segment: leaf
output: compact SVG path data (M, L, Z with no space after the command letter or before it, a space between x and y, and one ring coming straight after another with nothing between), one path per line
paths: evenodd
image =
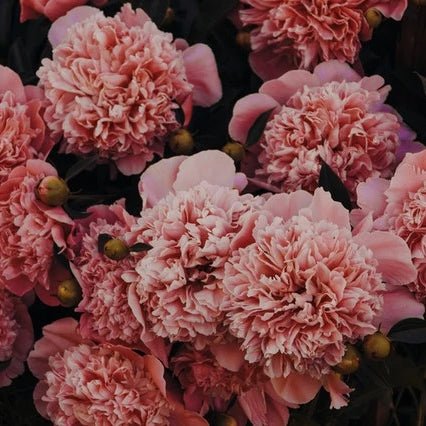
M422 319L414 318L410 318L401 321L392 327L388 334L388 336L392 341L411 344L417 344L426 343L426 321Z
M99 253L103 253L104 251L104 247L107 242L113 238L113 237L107 234L100 234L98 237L98 245L97 243Z
M339 177L331 168L327 163L323 162L320 173L319 178L319 187L321 187L326 191L330 192L332 199L336 201L341 203L344 207L350 211L352 207L349 194L347 189Z
M249 130L246 142L246 148L252 146L258 142L263 133L267 123L270 115L273 110L273 108L264 112L258 116L253 124Z
M99 158L95 155L96 156L92 156L84 158L78 161L74 164L68 169L66 174L65 179L66 182L73 178L79 174L83 171L92 167L97 163L98 159Z
M9 360L1 361L0 362L0 372L1 372L7 369L10 365L12 361L12 359L7 359Z
M178 103L178 108L175 109L175 115L176 119L181 126L183 126L185 122L185 114L181 106Z
M150 250L153 247L149 244L143 243L137 243L130 247L130 252L141 252Z
M62 207L67 214L73 219L80 219L85 218L91 215L91 213L85 212L80 211L76 210L69 206L69 204L64 204Z

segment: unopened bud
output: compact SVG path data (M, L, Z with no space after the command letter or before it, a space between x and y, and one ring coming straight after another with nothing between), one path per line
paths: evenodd
M104 255L113 260L121 260L128 256L130 252L129 247L121 240L117 238L112 238L107 241L103 247L103 251Z
M172 133L169 139L169 146L173 153L180 155L188 155L192 153L194 146L194 140L191 133L187 130L182 128Z
M245 152L243 145L237 142L229 142L223 146L222 151L226 153L228 155L237 163L241 162L244 156Z
M75 279L71 278L63 281L59 283L57 291L57 296L61 304L65 307L74 307L78 305L82 298L82 294L81 289L78 283Z
M365 354L370 358L378 360L387 358L390 354L391 350L391 342L385 335L380 332L377 332L371 335L366 336L363 342L363 349Z
M249 32L245 31L241 31L237 33L236 37L236 41L237 45L243 49L248 51L251 49L250 34Z
M41 180L36 190L36 194L37 198L45 204L52 207L60 206L64 204L68 200L70 193L68 186L64 180L56 176L47 176Z
M383 19L383 17L379 10L378 10L374 8L369 8L365 13L365 17L370 27L371 28L375 29L379 27Z
M333 368L336 372L344 375L348 374L352 374L356 372L359 368L360 364L360 355L357 349L352 345L348 345L345 353L341 361L336 365Z
M174 22L175 18L175 12L173 8L169 7L168 7L166 11L165 15L162 22L161 21L161 26L165 26L166 27L170 25Z
M209 424L212 426L238 426L238 424L236 420L231 416L226 414L220 413L215 413L213 417L213 421Z

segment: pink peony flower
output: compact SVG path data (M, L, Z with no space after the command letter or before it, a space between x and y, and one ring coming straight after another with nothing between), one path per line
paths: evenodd
M33 332L31 319L28 313L27 308L22 301L8 292L7 290L0 288L0 387L7 386L11 383L12 379L16 377L24 372L24 365L29 351L33 343Z
M344 405L344 396L351 390L342 382L335 382L332 369L343 357L346 345L374 332L377 326L374 321L382 313L385 284L402 285L411 281L416 274L406 246L401 238L386 232L361 232L353 236L349 222L349 213L321 189L317 189L313 196L303 191L272 196L265 204L262 214L258 213L251 230L248 226L238 235L233 254L225 265L223 288L226 295L222 308L226 311L230 334L241 339L246 361L263 366L279 395L291 403L306 403L315 396L322 384L332 390L332 406L337 407ZM405 311L406 317L411 316L411 311Z
M147 170L141 177L142 198L149 200L159 200L154 206L143 210L135 232L136 238L153 246L136 266L137 277L131 286L129 292L130 302L136 316L142 318L142 310L153 331L157 336L183 342L195 341L198 348L214 339L220 339L224 331L222 325L223 313L219 308L223 295L222 282L224 275L224 265L230 253L230 241L241 228L240 217L261 205L262 201L249 194L240 195L237 189L231 188L240 177L236 175L233 161L224 153L217 151L204 151L189 158L181 157L161 161ZM173 190L167 195L166 189L171 182ZM168 174L160 173L166 169Z
M364 14L371 7L376 8L387 16L391 16L395 19L400 19L407 6L407 0L325 0L320 2L311 0L240 0L241 6L239 16L243 25L251 28L251 46L253 51L250 55L250 63L255 73L265 80L278 77L286 71L297 68L311 70L320 62L335 59L352 63L357 60L362 41L369 40L372 34L372 30L369 26Z
M357 185L371 176L391 177L400 151L417 150L418 145L412 141L415 135L405 127L396 112L384 102L390 89L380 76L361 77L347 65L334 60L317 66L312 74L306 71L290 71L276 80L269 81L260 88L260 93L247 96L236 103L229 129L230 136L237 141L245 142L250 128L261 113L271 110L271 115L261 138L243 168L248 173L255 169L253 183L276 192L304 189L312 193L317 186L323 160L337 173L354 197Z
M0 267L1 271L0 280L0 286L5 287L16 295L21 296L34 289L43 302L51 305L59 303L53 294L54 290L53 278L57 272L58 267L54 260L55 245L63 249L65 245L65 235L73 222L61 207L50 207L36 199L36 189L41 179L47 176L57 176L56 170L46 162L39 160L28 160L24 166L15 167L9 175L8 179L0 185Z
M81 6L89 2L87 0L20 0L20 5L21 9L20 16L20 21L25 22L26 20L35 19L42 15L46 16L49 20L54 21L65 14L72 9L78 6ZM92 0L90 3L98 7L100 7L107 3L108 0Z
M4 182L13 168L24 164L29 159L36 158L44 160L55 142L46 134L45 124L42 119L42 102L43 94L41 89L31 86L24 87L19 76L9 68L0 66L0 137L1 141L0 150L0 183Z
M105 344L96 345L89 341L83 341L76 331L78 322L70 318L64 318L43 328L44 337L36 343L34 350L30 354L28 363L32 371L40 380L34 392L34 398L36 406L41 415L50 420L56 425L78 425L82 424L113 425L125 424L146 425L207 426L207 422L194 413L188 412L168 395L164 378L164 366L152 355L141 356L124 347Z
M133 270L138 259L144 254L132 252L125 258L119 261L111 260L98 250L98 239L101 234L106 234L126 242L126 235L137 220L126 212L122 203L118 203L111 206L99 206L89 209L93 214L88 219L78 220L74 231L68 240L68 248L74 251L70 266L82 289L83 298L76 310L82 313L80 320L80 332L83 338L97 341L115 343L133 347L141 344L142 327L139 322L135 319L127 302L127 296L128 284L121 278L122 274L128 270Z
M364 226L370 221L372 228L389 230L404 239L410 248L413 262L417 269L417 277L409 286L410 290L414 293L419 301L426 302L426 149L416 154L407 154L403 161L398 167L390 181L372 178L360 185L357 191L359 200L357 204L361 207L361 211L353 211L353 217L367 215L364 223L357 226Z
M49 39L54 46L53 59L44 59L38 73L41 85L49 102L45 116L47 122L54 135L64 135L61 151L82 155L96 154L102 159L113 159L121 172L128 175L140 173L155 154L162 155L166 136L180 126L175 114L180 105L186 113L186 123L190 118L192 104L209 106L218 101L222 93L215 60L211 49L205 45L199 44L189 47L183 42L173 44L172 35L159 30L141 9L133 11L127 3L115 17L106 17L97 9L85 6L74 9L65 16L54 23L49 33Z

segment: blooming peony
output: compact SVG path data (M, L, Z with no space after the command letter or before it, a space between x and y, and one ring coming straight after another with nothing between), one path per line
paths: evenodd
M28 313L27 308L19 299L8 292L7 290L0 288L0 387L7 386L11 383L12 379L23 373L24 369L24 362L33 343L33 333L31 319Z
M225 263L230 253L230 243L233 237L241 228L239 221L241 216L261 205L262 201L250 195L242 195L232 186L239 185L244 178L236 173L233 161L224 153L217 151L204 151L189 158L179 157L161 161L142 174L140 187L147 206L154 203L153 207L144 209L134 232L136 238L153 245L136 267L137 276L129 289L130 303L138 319L144 317L156 335L173 341L194 342L201 347L213 339L220 339L224 331L222 325L223 313L219 308L223 295L222 284Z
M293 403L305 403L315 395L321 385L333 390L340 387L337 396L330 392L333 398L332 405L337 408L345 403L342 394L349 393L349 388L335 378L332 368L341 361L347 343L352 343L375 331L378 325L375 320L382 313L383 303L382 293L386 290L384 282L394 285L408 284L416 274L407 247L399 237L385 232L361 232L353 236L349 222L349 213L320 188L312 195L304 191L271 196L265 204L263 213L258 215L251 229L247 227L238 235L233 254L226 263L223 286L226 296L222 307L226 311L230 333L241 340L246 360L257 365L262 365L266 374L273 379L274 388L286 400ZM405 310L405 314L408 318L413 312ZM304 391L296 392L297 386Z
M152 355L141 356L121 346L106 344L96 345L89 341L83 341L76 331L77 322L70 318L64 318L45 327L43 331L44 337L36 343L34 350L30 354L28 363L32 371L40 380L34 392L35 405L42 416L52 421L54 425L150 425L207 426L207 422L195 414L186 411L167 394L163 365Z
M354 219L361 213L367 215L365 221L372 221L372 226L376 229L383 229L392 231L405 240L411 251L412 258L417 270L417 278L408 286L420 301L426 302L426 150L415 154L407 154L389 182L383 179L369 179L358 187L358 203L363 211L354 211L353 215Z
M318 65L312 74L306 71L290 71L278 79L267 82L260 89L260 93L247 96L236 103L229 129L230 136L238 141L245 142L250 128L261 113L271 110L269 120L257 146L251 149L252 153L243 169L248 173L255 169L254 183L276 192L288 192L303 188L311 193L317 186L323 160L337 173L353 196L359 183L372 176L391 177L401 151L418 150L418 146L412 142L415 135L404 126L396 112L390 107L384 104L389 88L380 76L361 77L347 65L334 61Z
M65 245L65 235L73 222L61 207L50 207L36 198L36 189L41 179L47 176L57 176L56 170L49 164L40 160L28 160L24 166L19 166L12 170L7 180L0 185L0 287L5 287L16 295L21 296L34 289L40 298L47 304L59 304L54 294L54 282L53 278L58 268L54 259L55 245L63 249Z
M25 22L26 20L38 18L38 17L43 15L52 21L54 21L65 14L70 10L78 6L88 3L88 0L20 0L21 11L20 14L20 21ZM90 2L96 6L100 7L107 3L108 0L93 0Z
M362 41L371 39L372 31L364 15L369 8L373 7L381 12L386 16L391 16L395 19L400 19L407 6L407 0L325 0L321 1L307 0L241 0L240 18L243 25L251 28L251 46L253 51L250 56L250 62L254 71L265 80L276 78L286 71L298 68L312 70L319 62L336 59L353 63L357 60Z
M68 239L68 249L73 252L71 256L71 268L81 287L83 298L76 311L82 313L80 320L80 332L83 337L90 339L118 343L131 346L136 346L140 343L142 328L139 322L134 318L127 301L128 284L120 277L128 270L133 270L137 261L144 254L132 252L125 258L119 261L110 259L98 250L98 239L101 234L106 234L126 242L126 235L135 222L135 218L127 213L121 202L111 206L98 206L90 208L91 216L86 219L77 220L75 229Z
M141 9L133 11L127 3L115 17L106 17L97 9L84 6L75 9L53 24L48 37L54 46L53 59L44 59L38 73L41 85L49 102L46 110L45 119L54 134L65 136L61 146L63 152L81 155L97 154L101 159L113 159L121 172L128 175L140 173L155 154L162 155L167 134L181 127L175 114L180 105L186 113L186 123L190 119L192 104L210 106L221 98L221 85L218 77L216 63L211 49L201 43L188 48L185 42L173 43L172 34L161 32Z
M45 124L42 119L42 102L43 94L41 89L31 86L24 87L19 76L9 68L0 65L0 183L6 180L10 172L14 167L25 164L28 159L36 158L44 160L55 142L46 134Z

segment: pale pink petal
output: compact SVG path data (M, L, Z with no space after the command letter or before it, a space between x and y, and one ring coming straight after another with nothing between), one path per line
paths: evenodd
M266 404L265 397L264 393L260 391L256 388L254 388L244 393L237 398L244 412L250 421L255 425L267 425L267 409Z
M372 211L374 217L378 217L378 216L383 214L386 206L386 200L385 191L388 189L390 181L382 178L370 178L363 182L360 183L357 188L357 203L359 207L367 212Z
M399 287L388 292L383 293L383 300L384 302L382 312L375 318L374 323L382 332L387 333L395 324L404 319L409 318L420 318L422 319L425 313L425 308L424 304L416 300L413 294L405 287Z
M375 258L379 263L377 269L382 275L386 283L395 285L407 284L416 279L417 273L411 259L411 253L407 245L403 239L391 233L382 231L378 231L370 233L360 233L353 238L358 244L363 245L372 250Z
M343 407L348 405L348 396L352 389L344 383L338 375L332 372L323 379L324 384L324 388L329 392L331 399L330 409L339 409Z
M313 399L321 388L321 382L318 380L307 375L303 375L295 373L291 373L288 377L284 377L272 379L271 380L273 386L278 395L288 402L296 404L305 404Z
M183 57L188 80L193 86L193 100L195 105L206 107L213 105L221 99L222 95L222 87L218 72L216 61L213 52L210 47L204 44L196 44L183 51Z
M98 13L100 13L99 9L88 6L79 6L69 11L66 15L59 18L51 25L48 35L48 39L52 46L54 48L62 42L66 37L67 32L70 27L76 23L80 22Z
M143 27L145 23L151 21L151 18L145 13L143 9L139 8L135 10L133 10L130 4L126 3L122 8L118 14L117 14L123 22L125 22L128 27L134 27L136 26Z
M313 72L313 74L319 78L321 84L333 81L337 81L356 82L361 80L361 78L347 63L336 60L330 60L332 61L323 62L316 66Z
M272 213L275 217L281 217L285 220L289 219L293 216L298 214L301 209L309 206L313 199L312 195L307 192L302 190L299 190L289 194L276 194L270 197L265 204L264 208Z
M229 133L231 138L242 143L245 143L250 129L258 117L263 113L274 108L279 107L279 103L269 96L262 94L251 94L241 99L235 104L232 118L229 125Z
M121 158L116 160L116 165L120 172L127 176L138 174L140 174L145 168L147 160L146 155L139 155L141 156L132 155L134 156Z
M76 7L81 6L88 2L85 0L53 0L55 1L50 0L49 2L48 0L44 9L43 14L52 22L56 20L60 17L64 15L70 10Z
M8 91L12 91L16 98L17 102L24 103L27 101L25 90L19 75L9 68L4 66L0 65L0 96Z
M238 344L234 343L227 343L223 344L215 344L210 347L211 352L215 355L217 362L224 368L230 371L238 372L244 363L244 353L240 349Z

